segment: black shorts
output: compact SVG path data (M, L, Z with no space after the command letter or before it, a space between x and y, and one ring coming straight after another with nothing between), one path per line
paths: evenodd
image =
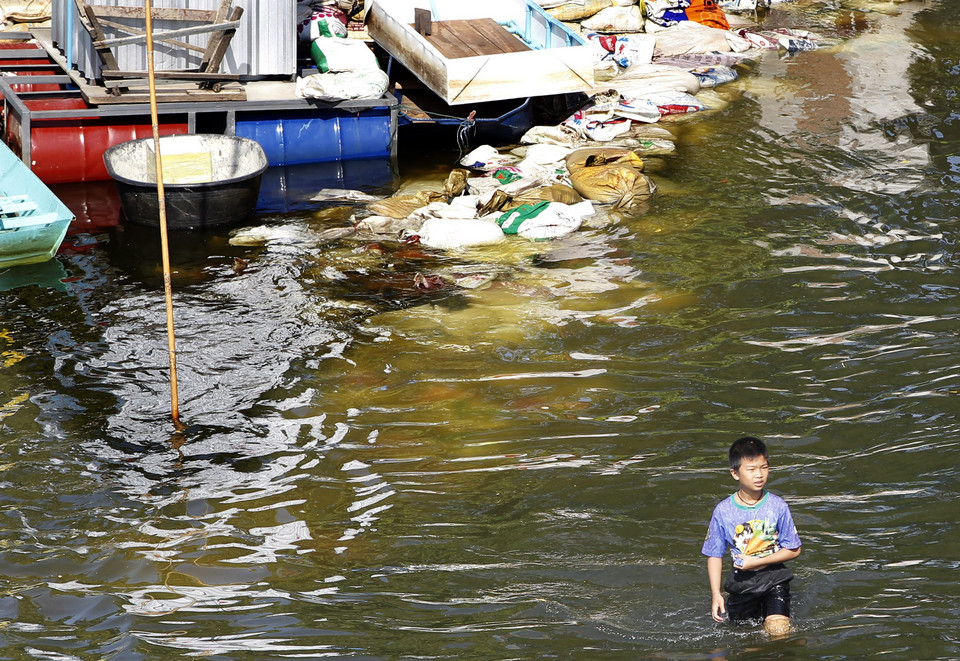
M752 620L762 620L771 615L777 615L790 616L790 593L789 582L783 582L775 585L763 593L757 594L729 594L726 603L727 612L731 621L740 623Z

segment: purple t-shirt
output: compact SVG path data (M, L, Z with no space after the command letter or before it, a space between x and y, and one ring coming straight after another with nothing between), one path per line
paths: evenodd
M710 522L707 536L702 548L702 554L711 557L723 557L729 548L732 557L742 554L758 557L763 557L785 548L793 550L802 546L788 506L782 498L768 492L756 506L745 506L738 503L734 494L720 502L715 508Z

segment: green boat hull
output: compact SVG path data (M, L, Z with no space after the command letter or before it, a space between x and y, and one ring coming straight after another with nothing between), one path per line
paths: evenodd
M0 142L0 268L43 262L53 258L64 238L74 215L50 189L4 144Z

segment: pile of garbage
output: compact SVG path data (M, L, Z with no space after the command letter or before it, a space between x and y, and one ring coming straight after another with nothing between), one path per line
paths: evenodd
M380 199L354 191L324 189L313 200L365 202L363 210L354 215L350 226L335 228L324 234L326 240L352 238L373 241L393 241L440 250L473 248L512 240L541 241L564 237L580 229L585 219L597 213L594 205L606 205L613 209L628 208L652 197L657 186L644 172L644 161L628 148L604 147L573 148L559 145L533 144L502 151L485 144L462 157L458 166L450 172L442 186ZM244 231L234 234L233 243L247 243L251 235Z
M771 0L538 0L539 4L549 13L585 38L594 50L595 88L588 92L593 102L565 121L565 125L595 140L605 141L629 130L631 122L654 123L665 117L710 109L699 92L739 79L738 69L749 66L762 51L774 50L790 53L817 49L820 37L807 31L788 29L762 30L757 27L758 11L770 6Z
M588 223L602 223L617 209L633 214L657 192L657 185L647 172L649 159L673 152L675 133L656 123L674 123L691 114L722 107L725 99L713 89L738 79L738 70L749 66L763 51L798 52L817 48L821 38L808 32L788 29L760 30L751 22L767 0L538 0L547 11L577 29L595 49L596 86L584 95L585 102L559 125L531 127L516 145L500 149L485 144L462 156L442 184L378 199L357 191L325 189L312 199L318 202L360 202L347 225L326 230L320 241L349 239L423 246L435 250L461 250L513 241L541 242L568 236ZM365 69L373 68L362 40L350 46L329 40L348 41L349 16L358 16L356 0L310 4L309 35L322 76L339 70L341 58ZM242 230L230 242L242 245L256 240L256 231ZM731 28L725 9L748 13L736 15L737 26ZM338 5L350 3L352 13Z

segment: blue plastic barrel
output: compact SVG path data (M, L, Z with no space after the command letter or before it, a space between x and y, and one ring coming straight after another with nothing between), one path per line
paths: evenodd
M352 111L337 109L321 109L284 113L280 118L276 114L256 113L237 114L235 135L255 140L262 146L271 166L293 165L391 156L395 138L391 120L391 109L386 106Z

